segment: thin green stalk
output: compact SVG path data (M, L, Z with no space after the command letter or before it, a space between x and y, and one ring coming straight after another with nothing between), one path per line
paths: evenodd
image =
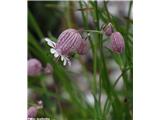
M129 32L130 20L129 22L131 11L132 7L132 3L134 2L130 1L128 13L128 18L127 16L128 19L126 27L127 34Z
M111 21L111 17L107 7L108 1L104 1L104 6L108 19L110 23Z
M96 27L98 31L99 29L99 19L98 6L97 1L95 1L95 5L96 17Z
M88 32L100 34L103 34L102 31L94 30L83 30L84 32Z
M94 61L93 66L93 92L95 95L96 91L96 63L97 65L96 56L96 49L95 45L91 39L90 40L90 35L89 37L89 41L91 45L93 56L93 60L94 58L93 63ZM88 28L86 16L85 17L84 11L81 11L83 22L84 25L86 29ZM83 6L82 1L79 1L79 4L82 10ZM82 31L91 32L90 30L86 31L88 30L84 30Z
M84 11L81 11L84 24L85 28L88 28L87 21L86 17L85 16ZM80 8L83 9L83 6L82 1L79 1Z
M95 32L100 33L101 33L101 34L98 34L99 44L100 52L103 52L101 51L102 49L102 41L101 37L102 39L102 32L98 30L100 29L99 24L99 17L98 8L97 1L95 1L95 5L96 17L96 22L97 26L96 27L97 31ZM101 102L101 87L102 89L101 82L102 82L101 79L101 75L99 77L99 90L100 88L99 97L99 105ZM102 69L101 71L101 67L99 70L100 72L101 73ZM100 61L100 66L102 66L101 62ZM101 59L100 57L99 59Z
M99 102L99 106L101 106L101 98L102 86L102 82L101 78L102 79L100 74L99 81L99 100L98 98ZM101 74L101 71L100 72Z
M72 1L70 1L67 3L68 7L66 9L66 16L65 16L67 20L67 25L68 27L72 27L73 25L72 26L71 14L71 9L70 11L71 6L70 8L71 4Z
M101 87L102 82L101 75L99 77L99 99L98 99L100 111L99 110L100 114L100 116L99 116L101 120L101 118L102 117L101 114L102 114L101 107L101 99L102 85ZM98 4L96 0L95 2L95 6L96 20L96 28L98 32L100 30L99 21L99 17L98 8ZM99 40L100 41L96 41L99 42L99 47L101 53L102 45L102 41L101 37L102 39L102 34L98 34L98 36L97 36ZM99 67L99 70L101 74L101 67ZM100 61L100 66L102 66L101 62ZM98 59L98 54L97 57ZM101 59L100 57L99 59Z
M129 68L128 68L124 70L123 71L116 80L113 86L114 89L116 85L122 76L129 70L131 69Z
M44 36L39 26L37 21L35 19L33 15L29 9L28 12L28 24L29 22L28 27L30 28L35 31L35 32L40 38L44 38ZM42 41L41 40L41 42L42 42Z
M106 119L106 117L110 111L111 104L110 103L108 99L108 97L105 102L105 105L104 105L102 118L105 119ZM107 112L107 113L106 114L106 112Z
M93 58L93 84L94 90L94 94L96 94L97 90L97 86L96 88L97 84L96 80L97 72L97 58L96 49L96 45L94 45Z

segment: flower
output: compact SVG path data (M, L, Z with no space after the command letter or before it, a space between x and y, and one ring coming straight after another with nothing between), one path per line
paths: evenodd
M27 117L30 118L35 118L37 114L37 108L33 106L31 106L28 110L27 115L28 113Z
M102 26L102 30L106 36L110 36L113 32L113 28L111 23L107 24L109 25L104 25Z
M31 76L36 76L40 75L42 69L42 65L40 61L34 58L32 58L28 60L28 75Z
M118 53L122 53L125 47L123 35L122 37L121 33L117 32L113 32L115 33L112 33L111 38L111 43L112 51Z
M71 65L71 63L69 59L69 57L72 53L77 52L79 54L84 54L86 52L87 48L87 44L85 40L83 39L78 31L74 29L68 29L64 31L63 31L58 38L57 43L54 42L47 38L45 38L45 39L50 47L53 47L50 50L51 53L54 54L55 59L56 58L61 58L61 61L63 61L63 65L65 66L67 64Z
M35 118L37 114L38 110L43 108L43 101L39 100L41 101L38 101L37 105L29 107L27 114L27 117L30 118Z

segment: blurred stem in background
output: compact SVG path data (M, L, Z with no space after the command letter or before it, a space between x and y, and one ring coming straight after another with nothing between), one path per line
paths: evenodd
M108 21L108 23L111 22L111 17L108 10L107 5L109 1L105 1L103 2L104 4L105 12L107 13Z

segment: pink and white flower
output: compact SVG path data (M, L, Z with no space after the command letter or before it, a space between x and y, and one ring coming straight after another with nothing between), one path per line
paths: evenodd
M61 61L63 61L63 65L65 66L67 64L71 65L71 61L70 61L69 57L72 53L77 52L79 54L85 54L87 50L88 46L87 47L87 42L85 41L77 30L73 29L68 29L64 31L63 31L58 38L57 43L56 43L52 41L48 38L45 38L45 41L47 41L48 45L51 47L50 52L55 55L53 56L56 58L61 58Z

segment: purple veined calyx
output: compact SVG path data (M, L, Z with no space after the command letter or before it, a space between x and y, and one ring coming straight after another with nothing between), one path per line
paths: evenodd
M88 46L86 40L82 38L82 37L79 32L80 31L78 31L74 29L68 29L64 31L63 31L58 38L57 43L56 43L52 41L48 38L45 38L45 42L46 40L48 44L51 48L50 50L51 54L53 54L55 58L60 58L62 62L63 60L63 65L65 66L66 64L71 65L71 60L70 62L69 56L73 53L77 52L78 54L82 54L81 55L86 53Z
M107 24L109 25L103 24L101 28L105 35L108 36L112 36L110 35L114 32L113 27L111 23Z
M118 53L122 53L124 51L125 45L123 35L122 37L121 33L117 32L113 32L115 33L112 33L111 38L111 43L112 51Z

